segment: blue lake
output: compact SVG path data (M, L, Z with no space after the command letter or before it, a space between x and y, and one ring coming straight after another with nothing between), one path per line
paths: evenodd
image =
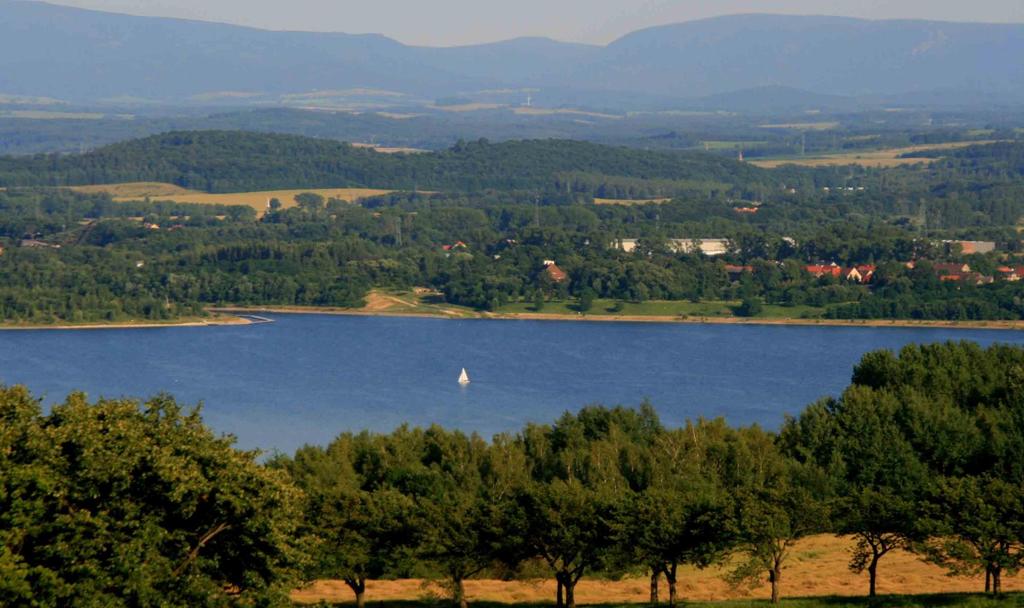
M635 405L649 398L667 424L678 424L689 418L723 416L733 424L760 423L771 428L819 397L837 394L848 384L853 366L868 350L951 340L1024 344L1024 332L981 330L455 320L307 315L272 315L274 323L245 326L74 331L54 330L0 332L0 382L26 385L49 404L61 400L72 390L83 390L91 397L150 396L167 391L186 404L204 403L204 418L216 431L235 434L241 447L290 452L304 443L324 444L346 429L387 431L404 422L423 426L434 422L487 435L520 429L526 421L549 422L562 413L591 403ZM456 382L460 369L466 366L473 380L466 388Z

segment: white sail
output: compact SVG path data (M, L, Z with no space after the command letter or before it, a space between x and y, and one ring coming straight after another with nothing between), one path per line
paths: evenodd
M458 381L459 384L465 385L471 383L467 372L465 368L462 368Z

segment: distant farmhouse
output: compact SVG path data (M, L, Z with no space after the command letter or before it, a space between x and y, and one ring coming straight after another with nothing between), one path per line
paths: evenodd
M707 256L721 256L729 252L730 244L729 239L713 238L705 239L683 238L667 239L666 244L672 252L688 254L699 252ZM632 253L636 250L638 239L619 239L616 244L618 248L628 253Z

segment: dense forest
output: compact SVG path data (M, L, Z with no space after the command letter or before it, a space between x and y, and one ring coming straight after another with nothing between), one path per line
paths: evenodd
M575 607L575 588L582 577L650 576L654 602L664 581L670 606L685 601L676 585L679 568L725 565L733 585L771 584L773 602L785 593L784 568L804 568L814 556L794 560L793 541L827 532L855 540L848 567L864 576L864 593L874 595L877 580L898 574L886 569L888 555L903 549L958 576L985 575L985 591L1000 595L1003 578L1024 566L1024 349L951 343L868 353L855 368L851 385L839 396L814 403L776 432L703 419L668 429L648 404L635 409L592 407L489 439L440 427L395 429L392 433L344 432L327 446L311 446L258 463L255 454L238 452L202 424L198 411L185 411L166 395L147 401L88 401L76 394L47 412L22 388L0 389L0 604L48 607L125 606L287 606L287 591L314 579L344 580L360 607L368 601L367 579L425 577L444 582L455 605L468 605L463 582L473 578L551 578L557 581L556 607Z
M558 176L577 173L710 183L723 182L773 182L768 172L717 156L689 153L654 152L564 140L514 141L492 144L484 140L458 143L446 151L417 154L385 154L335 141L294 136L233 131L173 132L111 145L80 155L44 155L28 157L0 157L0 186L54 186L144 181L171 183L191 189L214 192L333 187L375 187L401 189L437 189L461 191L535 189L555 188Z
M105 194L81 194L53 187L11 187L0 192L0 318L15 323L97 322L130 319L166 320L203 315L210 305L360 306L371 289L432 291L449 304L490 312L529 302L537 313L549 302L576 302L577 311L588 314L595 299L611 310L652 301L717 302L737 315L757 316L765 305L791 317L846 319L1020 320L1024 312L1022 248L1017 226L1024 211L1024 144L1005 143L961 149L930 163L881 170L851 167L759 169L708 155L655 153L564 141L468 143L431 155L385 155L337 143L292 137L214 133L167 135L119 145L81 156L0 159L0 176L26 176L40 182L175 179L187 185L284 186L309 177L316 184L384 185L389 179L455 184L451 189L396 192L351 203L307 193L258 214L250 207L150 201L115 202ZM971 253L955 243L964 240L989 241L992 251ZM631 205L595 204L596 198L665 200ZM723 243L715 256L696 250L704 239ZM564 274L553 279L546 267L552 260Z

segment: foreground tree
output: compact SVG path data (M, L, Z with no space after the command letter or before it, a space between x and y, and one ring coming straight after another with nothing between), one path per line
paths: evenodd
M311 578L341 578L355 595L358 608L365 606L367 580L384 578L411 551L417 531L415 523L415 505L411 499L394 490L382 489L373 492L356 489L311 498L307 521L312 523L313 550L314 556L310 561L311 569L307 571Z
M882 558L897 549L907 549L923 538L918 504L923 494L928 473L899 421L906 419L906 400L897 398L891 391L863 386L852 386L837 400L823 400L808 407L799 419L789 420L781 433L780 441L785 452L802 462L828 471L831 484L833 530L841 535L853 537L855 544L849 568L859 574L867 571L869 578L869 596L874 597L877 592L878 569Z
M958 478L941 480L937 485L931 502L938 507L938 519L935 523L935 535L925 544L924 551L929 560L945 567L952 575L972 576L984 573L986 578L986 592L1002 594L1002 578L1004 574L1014 575L1024 567L1024 490L1019 485L986 476L979 478Z
M418 555L437 566L446 577L454 603L461 608L469 606L464 584L467 579L477 575L502 557L504 542L502 531L503 516L501 486L496 477L485 478L483 469L488 462L489 446L475 435L467 436L460 432L447 432L437 427L433 427L426 432L423 463L430 473L418 502L421 528Z
M724 558L733 540L729 514L730 502L722 487L722 463L714 455L724 435L731 432L722 421L701 422L688 424L686 428L661 434L651 448L654 467L651 485L636 494L634 498L622 505L623 511L616 518L618 545L625 564L646 564L651 573L651 604L659 602L658 578L664 575L669 588L669 605L674 607L678 603L677 576L680 564L704 568Z
M82 395L74 395L43 417L21 389L0 389L0 413L6 421L2 441L21 439L25 445L9 451L5 445L0 480L5 497L16 489L17 506L0 517L0 536L18 539L4 544L0 565L16 572L0 588L9 597L16 593L31 601L11 601L11 605L66 606L287 606L294 570L301 556L296 544L296 526L300 516L300 494L277 473L255 463L255 454L233 450L230 439L217 438L203 425L197 411L185 415L172 399L161 396L142 405L133 401L103 401L91 406Z
M598 568L605 563L613 546L613 531L611 523L614 498L584 487L578 482L569 483L557 480L547 484L535 484L520 496L525 538L531 551L538 556L548 565L555 577L557 585L556 608L575 608L575 589L579 581L587 572Z
M779 453L770 436L756 428L742 430L743 444L738 454L737 472L747 471L745 477L740 477L741 485L734 489L736 503L737 547L745 558L731 571L730 578L736 584L758 580L766 571L771 585L771 602L776 605L780 600L782 569L795 543L801 538L827 530L827 507L822 499L827 492L823 476L814 466L798 464Z

